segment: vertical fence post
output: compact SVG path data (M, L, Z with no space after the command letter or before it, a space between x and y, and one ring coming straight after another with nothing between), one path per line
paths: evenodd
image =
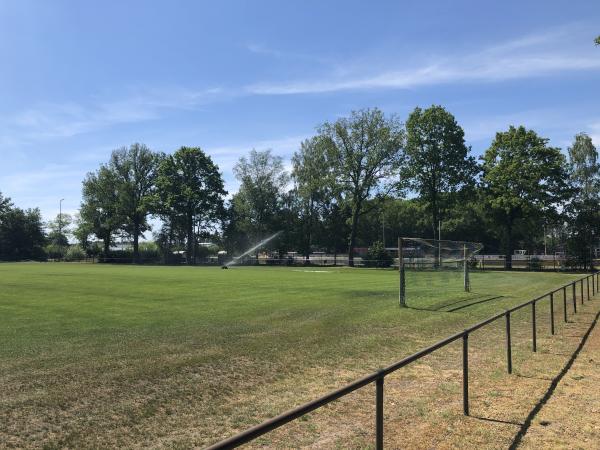
M564 321L566 324L568 320L567 313L567 297L566 286L564 286L563 289L563 309L564 317Z
M405 276L405 270L403 258L403 243L402 238L398 238L398 254L399 276L399 301L400 307L406 307L406 298L405 283L406 285Z
M376 379L376 450L383 450L383 438L384 426L383 410L384 402L383 404L384 388L384 378L385 377L381 376Z
M470 288L469 269L467 257L467 249L466 244L463 244L463 262L464 268L463 266L464 275L463 273L464 281L464 291L466 292L470 292Z
M584 293L583 284L583 280L584 279L580 280L580 287L581 303L583 306L584 302Z
M594 280L595 282L594 275L595 274L592 274L590 275L591 279L592 291L592 295L595 295L595 285Z
M463 412L465 416L469 416L469 397L468 374L468 339L469 335L467 331L463 335Z
M530 304L532 304L532 348L533 352L537 352L537 342L536 311L536 302L534 301Z
M587 276L586 279L587 296L587 298L588 302L590 299L590 291L589 276Z
M576 285L574 281L572 284L572 297L573 303L574 313L577 313L577 309L576 294Z
M505 318L506 316L506 342L507 364L507 370L509 374L512 374L512 358L511 339L510 316L510 311L506 311Z
M555 333L554 314L554 292L550 292L550 324L551 334L554 335Z

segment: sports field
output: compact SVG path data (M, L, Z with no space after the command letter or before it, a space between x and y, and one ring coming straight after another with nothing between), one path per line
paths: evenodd
M82 448L146 447L185 448L208 445L394 361L483 318L570 281L577 276L553 273L471 273L473 293L463 294L459 273L407 273L409 309L398 309L398 273L390 270L336 268L326 269L233 267L230 271L211 268L119 266L58 263L0 264L0 447ZM385 411L405 411L402 420L412 420L412 429L403 432L428 434L424 424L435 421L442 432L437 445L446 441L460 417L460 360L445 352L391 380L390 391L400 393ZM369 447L372 442L372 392L367 390L257 442L276 447ZM479 406L505 388L502 363L493 366L502 350L502 339L491 331L473 343L475 353L489 349L487 356L474 357L473 365L481 364L473 389L485 387L483 371L497 390L472 395ZM516 344L515 363L530 364L531 356ZM413 394L435 385L434 398ZM515 318L515 337L529 333ZM471 439L474 444L486 438L485 430ZM431 405L436 405L436 416L430 416Z

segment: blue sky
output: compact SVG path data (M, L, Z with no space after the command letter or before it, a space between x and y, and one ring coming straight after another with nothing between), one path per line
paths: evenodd
M565 150L577 132L587 131L600 147L600 50L592 41L600 32L600 2L594 1L328 1L60 1L0 0L0 191L22 207L40 207L46 219L57 213L59 200L64 197L63 210L74 213L79 207L82 177L108 160L112 149L139 141L158 151L172 152L182 145L202 147L219 164L230 192L238 188L231 170L238 158L252 149L270 148L289 162L290 156L319 123L348 114L353 109L377 106L404 119L415 106L445 105L465 129L467 140L477 156L487 148L495 132L520 123L534 129Z

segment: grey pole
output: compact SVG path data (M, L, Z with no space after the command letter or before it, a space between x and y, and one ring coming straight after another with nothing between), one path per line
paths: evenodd
M406 307L405 281L405 271L403 259L403 245L402 238L398 238L398 254L399 276L399 303L401 307Z

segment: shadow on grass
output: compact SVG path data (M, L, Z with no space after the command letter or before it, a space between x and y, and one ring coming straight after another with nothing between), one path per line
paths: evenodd
M431 308L425 308L410 306L408 308L421 311L438 312L442 312L446 313L453 312L478 304L483 303L501 298L504 298L504 296L495 296L480 300L448 310L443 309L462 303L468 302L473 300L473 298L469 298L455 301L441 305L437 307Z
M523 423L503 420L490 418L477 416L471 416L472 418L483 421L512 425L519 426L523 426Z
M492 297L478 301L465 305L448 310L448 312L453 312L466 308L482 303L488 302L489 301L496 300L501 298L505 298L502 295L498 296Z
M579 354L585 345L591 333L595 327L600 317L600 312L595 314L594 319L586 332L582 337L581 341L569 360L562 369L558 375L554 378L545 394L529 413L525 421L515 436L508 450L513 450L517 448L530 427L533 420L542 408L552 396L556 388L562 379L568 372L577 358Z
M549 377L541 377L529 375L519 374L515 374L516 377L524 378L529 379L533 379L545 381L553 381L553 379ZM566 356L570 356L570 354L568 355L564 355Z

